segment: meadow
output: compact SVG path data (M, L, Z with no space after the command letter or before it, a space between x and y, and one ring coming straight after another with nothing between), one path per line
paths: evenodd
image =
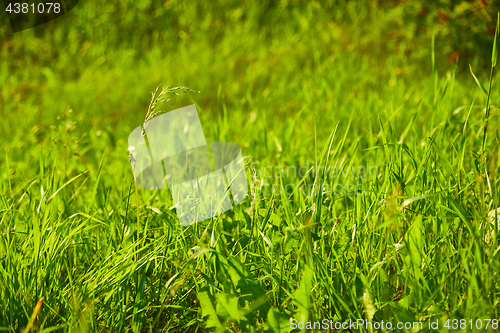
M499 332L500 311L500 216L499 109L500 87L496 68L497 5L483 1L269 1L242 3L232 0L204 1L112 0L105 3L82 1L69 13L49 23L13 34L5 18L0 26L0 219L0 331L20 332L26 327L33 332L306 332L297 323L365 321L386 323L385 329L365 326L347 331L445 332L452 331ZM249 195L241 204L220 216L181 228L168 191L138 189L138 206L126 141L131 131L143 122L154 89L169 86L191 87L192 92L175 95L160 107L167 111L195 103L207 141L238 143L246 159ZM334 326L314 330L330 332L339 328Z

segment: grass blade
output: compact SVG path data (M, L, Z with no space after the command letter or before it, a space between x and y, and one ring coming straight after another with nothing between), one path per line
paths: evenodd
M484 86L482 84L473 72L472 69L471 65L469 64L470 71L474 79L477 84L485 94L486 95L488 95L488 93Z
M497 13L497 21L495 34L494 39L492 54L491 63L492 61L492 67L494 67L496 66L498 51L498 41L499 29L500 13Z

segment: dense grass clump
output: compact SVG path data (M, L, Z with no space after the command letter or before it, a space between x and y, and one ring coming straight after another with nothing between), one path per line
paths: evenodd
M462 5L465 13L482 13L462 53L450 60L450 54L467 33L467 21L454 5L447 16L461 19L448 23L429 19L398 26L399 36L391 40L387 35L397 14L422 10L416 3L383 5L375 1L299 2L188 2L136 1L82 2L68 14L49 23L14 35L1 26L0 99L1 111L0 198L0 330L18 332L29 324L34 332L266 332L290 332L292 323L323 320L387 322L412 324L398 331L429 331L429 322L438 324L436 331L458 330L473 331L482 322L484 332L498 331L500 315L500 240L498 235L500 198L498 82L496 54L490 50L499 33L480 33L496 21L495 7L484 1ZM168 191L136 189L127 151L127 136L151 114L148 98L159 84L185 85L198 92L176 96L162 106L165 112L195 102L207 141L237 143L246 157L249 195L242 204L216 218L181 229ZM462 29L457 39L449 40L449 29ZM416 35L422 25L436 32ZM440 17L430 4L428 17Z

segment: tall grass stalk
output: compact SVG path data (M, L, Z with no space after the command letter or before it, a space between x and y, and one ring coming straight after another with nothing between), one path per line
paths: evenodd
M158 93L159 85L152 94L152 97L142 125L141 138L137 149L144 143L148 144L146 132L145 130L149 121L155 117L167 112L165 109L159 107L159 104L172 101L167 94L179 95L178 91L183 91L184 93L191 92L196 92L188 87L173 87L169 86L165 87ZM134 147L129 147L130 161L133 166L133 180L135 187L136 198L137 232L137 245L136 262L140 259L139 253L140 245L140 205L137 181L137 177L135 167L135 162L133 155ZM151 158L152 157L152 153L148 145L148 149ZM138 281L137 286L139 286L140 276L138 273Z
M484 122L485 122L483 134L482 150L484 154L487 131L490 110L489 110L493 75L493 72L496 65L498 52L498 38L499 32L500 12L497 15L497 22L494 40L492 53L491 64L489 82L489 86L488 90L487 99Z
M488 89L485 88L473 72L471 67L469 64L470 71L474 79L477 84L486 95L487 97L486 105L483 118L483 135L480 154L481 158L481 173L486 177L488 184L490 195L493 195L492 190L489 179L487 168L486 141L490 112L490 102L492 87L493 73L496 66L498 54L498 41L499 31L500 17L500 13L497 13L497 21L493 44L492 51L490 72Z

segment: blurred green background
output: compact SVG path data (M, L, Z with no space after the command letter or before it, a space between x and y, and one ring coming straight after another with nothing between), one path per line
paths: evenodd
M15 142L19 142L17 134L29 141L35 126L39 128L37 137L48 135L50 125L58 126L57 117L71 108L84 125L74 129L100 129L111 148L122 142L128 132L142 120L151 92L160 84L184 85L200 91L200 95L193 97L207 115L215 119L222 115L222 102L226 105L233 135L248 121L250 113L280 115L273 127L279 134L285 120L304 109L301 117L325 116L332 121L340 120L358 106L381 109L380 100L398 102L410 92L416 95L423 93L426 86L422 82L431 76L431 39L435 34L435 57L440 74L452 70L457 60L462 85L474 84L468 72L468 63L472 64L479 75L487 75L496 12L500 7L492 1L336 1L330 2L270 1L248 4L232 1L199 2L143 1L110 1L105 4L83 1L70 13L50 23L13 35L7 23L1 26L1 79L2 131ZM455 96L458 105L470 96ZM410 89L392 89L412 82ZM354 120L365 126L367 118ZM206 128L210 135L219 135ZM6 149L14 147L6 142ZM91 150L86 153L91 156L95 153Z

